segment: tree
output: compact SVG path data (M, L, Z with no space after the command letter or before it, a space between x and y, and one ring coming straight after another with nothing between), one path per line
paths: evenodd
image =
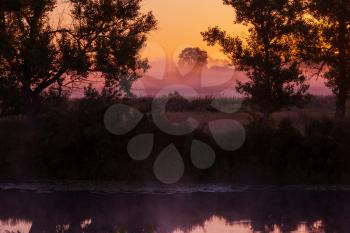
M259 111L263 113L263 120L266 121L274 111L277 111L283 108L304 103L308 87L305 83L306 79L300 70L300 63L295 54L296 42L298 38L298 32L297 28L302 28L302 16L300 13L302 6L297 0L224 0L224 4L232 6L235 9L236 15L235 23L241 23L249 27L249 36L244 40L236 36L231 36L217 27L211 28L207 31L202 33L203 38L210 45L219 44L234 66L241 71L247 72L248 82L238 81L236 88L238 92L246 97L248 103Z
M147 60L140 57L139 53L146 41L146 34L156 28L156 20L151 12L141 14L140 5L142 0L70 0L70 22L55 28L50 24L51 20L53 10L57 7L56 0L1 0L0 5L0 67L1 79L13 80L20 88L25 98L26 105L31 109L38 104L41 94L51 86L60 83L66 85L88 79L90 74L97 74L104 79L107 86L116 92L120 91L129 92L131 87L131 83L141 76L148 68Z
M327 80L327 84L332 90L336 97L336 111L335 115L336 119L341 120L345 118L346 112L346 101L349 96L350 80L350 0L331 0L327 1L319 0L308 0L308 13L305 19L310 28L309 35L301 45L300 50L303 54L305 60L317 64L320 70L319 74L323 74Z
M22 99L20 88L11 80L3 78L0 78L0 117L13 114L17 114L21 111Z
M207 65L208 61L208 56L207 52L197 47L195 48L185 48L181 53L179 56L179 65L182 66L197 66L201 67Z

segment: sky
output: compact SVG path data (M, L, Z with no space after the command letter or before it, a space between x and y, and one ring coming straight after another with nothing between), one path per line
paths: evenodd
M186 96L185 88L181 88L180 85L185 85L195 89L201 95L220 95L227 92L226 89L234 90L233 85L238 77L243 76L225 65L228 61L218 46L208 46L203 40L201 33L207 30L209 27L218 26L232 34L240 36L244 36L247 30L243 25L234 25L234 20L235 16L233 8L224 5L222 0L144 0L142 4L142 10L146 12L152 11L158 21L158 28L150 34L147 43L141 54L149 59L151 67L146 76L137 82L133 87L137 90L147 90L142 95L155 95L162 87L167 87L170 92L177 91ZM180 52L187 47L198 47L208 52L209 60L209 67L203 67L202 73L190 74L191 70L182 70L176 66ZM211 86L213 88L203 88L205 87ZM168 88L170 86L174 86L174 88Z
M234 10L231 6L224 5L222 0L143 0L141 7L143 12L152 11L158 21L158 28L149 34L146 47L141 51L141 56L148 59L151 67L145 76L134 85L134 90L145 89L154 89L158 90L165 86L173 85L177 85L185 83L189 84L197 82L198 75L200 75L206 86L208 83L222 85L215 92L220 93L226 89L234 90L234 85L237 80L244 79L245 75L240 72L235 71L233 67L226 67L227 59L217 46L208 46L202 39L201 32L206 31L209 27L218 26L232 35L243 37L247 36L247 28L242 25L234 24L235 15ZM187 75L187 79L192 79L188 73L182 71L176 66L178 57L182 50L188 47L199 47L207 51L209 56L209 67L206 68L191 81L184 82L183 77ZM321 78L317 81L311 80L311 93L325 95L330 94L330 91L323 85L324 81ZM68 10L64 4L60 4L55 13ZM198 86L191 86L197 88Z
M234 9L230 6L224 5L222 0L144 0L142 4L143 11L152 11L158 21L158 29L152 32L149 36L146 48L142 51L142 55L148 58L150 62L151 68L148 73L149 77L145 77L140 81L145 85L136 84L140 88L150 88L149 82L151 78L168 80L165 82L157 84L161 86L173 84L180 84L184 81L171 71L176 65L178 56L185 47L199 47L207 51L209 56L209 66L221 66L221 69L205 69L201 74L205 84L212 83L216 83L212 80L215 79L218 85L226 82L226 88L233 91L236 80L243 80L245 75L230 68L223 66L227 63L227 59L218 46L209 46L204 42L200 33L207 30L209 27L218 26L232 35L244 37L248 34L247 29L245 26L234 23L235 16ZM310 80L311 85L310 92L314 94L326 95L330 94L329 89L325 88L323 79L316 80ZM225 92L222 84L217 91L218 93ZM180 76L185 74L180 71Z
M235 34L240 35L244 34L245 28L240 25L234 25L234 11L231 7L224 5L222 0L144 0L142 6L144 11L152 11L159 22L158 29L152 33L149 38L149 42L158 44L162 48L163 48L167 56L172 56L181 48L185 45L190 45L194 47L199 47L206 50L213 59L223 59L224 57L218 47L209 47L203 41L200 33L204 31L209 27L218 25L223 29ZM144 53L149 57L156 58L159 54L148 51L150 53Z
M209 55L216 59L223 59L224 57L218 47L209 47L203 41L200 33L206 30L208 27L217 25L230 32L240 35L246 30L242 25L234 25L234 11L232 7L223 5L223 0L143 0L141 3L141 10L146 13L152 11L158 21L158 29L152 32L149 36L147 44L151 45L149 49L143 52L143 55L150 58L163 58L163 52L168 56L172 56L174 52L186 45L196 47L200 47L208 51ZM51 23L56 24L60 15L64 14L63 18L67 18L69 7L69 3L64 0L58 0L58 6L54 12L54 16ZM163 51L152 51L155 44L160 47Z

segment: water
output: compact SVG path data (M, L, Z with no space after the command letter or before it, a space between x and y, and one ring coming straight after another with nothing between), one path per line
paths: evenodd
M339 188L335 187L287 187L283 188L267 187L212 185L165 187L160 187L155 185L137 186L109 184L48 184L0 184L0 233L16 233L20 232L43 233L57 232L116 233L122 232L137 233L232 233L272 232L315 233L322 232L333 233L350 232L350 192L348 187Z

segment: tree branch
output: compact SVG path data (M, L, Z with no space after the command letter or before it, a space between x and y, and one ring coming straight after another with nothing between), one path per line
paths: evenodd
M33 94L37 95L41 93L43 91L48 87L58 81L61 76L67 71L67 69L64 65L63 67L59 69L59 70L53 77L49 79L44 81L40 84L38 86L33 92Z

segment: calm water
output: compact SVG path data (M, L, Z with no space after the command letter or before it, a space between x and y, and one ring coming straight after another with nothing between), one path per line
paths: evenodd
M239 233L262 232L301 232L306 233L327 232L350 232L350 190L322 189L289 188L285 189L241 187L230 188L223 186L180 187L170 189L156 188L113 188L112 186L95 189L91 186L67 189L63 186L13 185L0 185L0 233L24 232L41 233L60 232L113 233L123 232L136 233L147 232L168 233L216 233L235 232Z

